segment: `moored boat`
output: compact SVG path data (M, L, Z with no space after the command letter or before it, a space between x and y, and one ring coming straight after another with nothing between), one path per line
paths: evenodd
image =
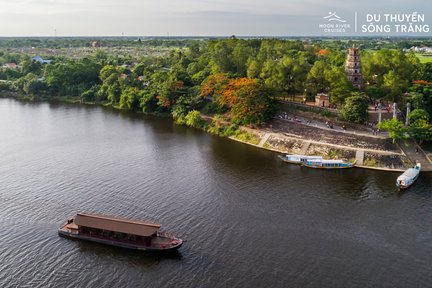
M315 159L311 159L301 164L304 166L312 168L327 169L346 169L354 167L355 162L345 162L342 160L335 160Z
M295 164L301 164L309 160L319 159L323 159L322 158L321 156L314 156L298 155L292 154L294 155L288 154L283 156L281 155L278 156L278 157L285 162Z
M149 222L132 220L127 219L94 214L78 213L58 229L59 235L70 238L91 241L103 244L125 248L132 249L150 251L163 251L176 250L182 245L183 241L170 233L164 233L159 231L161 225Z
M421 165L422 164L418 163L413 167L408 169L396 179L396 186L401 189L407 188L413 184L417 179L419 175L421 169Z

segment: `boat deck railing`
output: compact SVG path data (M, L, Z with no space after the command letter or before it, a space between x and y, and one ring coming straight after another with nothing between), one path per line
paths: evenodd
M156 235L159 237L161 237L173 239L178 238L172 233L162 231L158 231Z

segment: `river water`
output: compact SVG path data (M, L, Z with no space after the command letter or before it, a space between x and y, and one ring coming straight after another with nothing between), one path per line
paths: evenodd
M126 113L98 107L42 103L24 103L9 99L0 99L0 287L430 287L432 282L432 175L423 174L410 190L401 194L395 190L395 180L398 174L355 169L344 171L319 171L282 163L275 154L190 128L175 125L168 119ZM159 255L133 252L91 243L70 240L57 236L57 227L77 210L154 221L162 224L163 228L186 240L177 255Z

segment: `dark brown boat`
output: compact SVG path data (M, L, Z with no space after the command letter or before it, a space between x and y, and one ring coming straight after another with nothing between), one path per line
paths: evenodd
M143 221L139 221L94 214L78 213L58 229L58 234L69 238L85 240L124 248L149 251L163 251L176 250L182 245L183 241L170 233L164 233L159 231L161 225Z

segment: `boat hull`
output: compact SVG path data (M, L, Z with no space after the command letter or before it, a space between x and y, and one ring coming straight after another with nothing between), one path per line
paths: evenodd
M301 165L301 164L307 162L305 161L311 160L322 159L322 157L320 156L315 156L297 155L288 155L284 156L278 155L278 158L287 163Z
M421 168L421 164L417 163L414 167L415 168L410 168L397 178L396 183L397 188L402 189L406 189L413 185L415 183L419 176Z
M285 157L279 155L278 157L283 161L287 163L300 165L301 164L303 163L300 161L294 161L290 160Z
M410 181L409 182L405 181L402 183L398 181L396 182L396 186L400 189L406 189L413 185L417 179L419 174L418 174Z
M59 227L58 231L59 235L67 238L79 240L89 241L101 244L128 249L134 250L147 251L174 251L181 247L183 243L182 239L175 238L176 244L172 245L162 244L157 246L153 245L148 246L139 244L116 241L108 239L83 235L76 233L70 232Z

